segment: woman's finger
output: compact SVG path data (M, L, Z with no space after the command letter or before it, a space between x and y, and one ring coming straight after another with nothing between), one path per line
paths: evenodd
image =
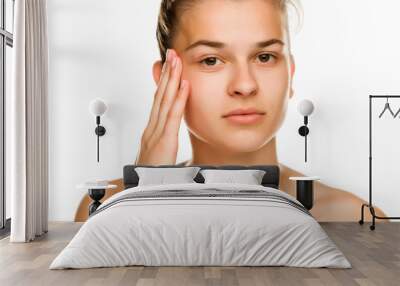
M189 82L186 80L182 80L178 94L176 99L168 115L167 121L164 130L164 134L170 136L179 136L179 130L184 112L186 104L189 94Z
M157 89L154 98L152 108L150 114L149 120L143 136L147 138L148 137L153 133L158 119L158 115L160 108L161 103L169 78L171 71L171 64L169 58L170 54L172 53L168 53L166 62L164 63Z
M153 137L158 138L162 134L164 129L168 114L175 100L176 96L178 92L181 76L182 67L182 63L179 57L175 57L176 61L174 68L171 64L171 74L169 78L168 84L166 88L165 93L163 96L161 104L158 118Z

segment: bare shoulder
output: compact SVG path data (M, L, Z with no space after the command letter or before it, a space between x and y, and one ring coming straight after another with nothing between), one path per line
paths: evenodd
M311 212L316 219L322 221L357 221L360 217L361 205L367 201L348 191L332 187L326 184L324 184L322 180L314 182L314 206ZM301 177L304 175L282 164L278 164L281 172L280 177L280 186L281 190L295 196L295 188L296 190L295 182L288 179L292 176ZM379 216L387 216L378 208L376 208L376 214Z
M323 183L323 180L318 180L314 182L314 190L316 190L315 195L318 196L318 199L341 200L346 200L350 199L359 200L363 201L352 193L344 190L332 187ZM280 164L280 169L281 173L280 177L281 181L281 186L289 187L287 188L292 191L295 187L295 183L288 178L293 177L306 177L305 175L288 167L284 165Z

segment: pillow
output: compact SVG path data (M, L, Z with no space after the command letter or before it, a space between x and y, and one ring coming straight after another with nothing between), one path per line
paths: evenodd
M262 184L262 180L266 172L267 171L261 170L250 169L246 170L231 170L209 169L204 169L199 172L204 177L205 183L230 183L245 184L260 185Z
M138 186L149 185L175 184L186 183L197 183L193 180L201 168L199 167L181 167L177 168L169 167L161 167L163 168L155 167L136 167L135 170L139 177Z

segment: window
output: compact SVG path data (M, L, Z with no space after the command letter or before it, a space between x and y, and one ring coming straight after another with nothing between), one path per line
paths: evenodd
M10 210L10 194L6 193L5 182L5 137L5 107L6 103L5 101L6 97L11 91L11 78L12 56L14 21L14 0L0 0L0 77L0 236L7 231L9 232L10 220L11 213Z

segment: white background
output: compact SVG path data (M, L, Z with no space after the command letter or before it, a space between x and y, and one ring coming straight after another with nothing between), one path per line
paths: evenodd
M86 180L98 178L113 179L121 178L123 165L134 163L139 146L141 134L147 122L155 87L152 76L152 63L160 58L155 35L160 0L48 0L48 9L50 68L49 110L50 170L49 219L69 221L74 219L75 212L86 190L77 190L75 186ZM349 191L367 200L368 196L368 94L400 94L400 55L399 18L400 1L394 0L303 0L304 20L300 31L292 36L292 45L297 65L297 70L294 84L295 96L290 103L286 120L278 136L278 153L280 162L307 175L316 175L322 177L322 183ZM374 109L374 203L383 209L388 215L398 216L400 212L399 152L400 119L377 119L385 100L377 100ZM303 98L312 99L316 108L310 119L309 162L304 164L304 139L296 133L303 119L297 112L297 102ZM107 131L100 143L100 164L96 159L95 119L88 111L89 102L96 97L104 98L109 108L101 120ZM182 122L180 137L180 146L177 163L190 158L191 152L186 127ZM400 100L392 100L395 111L400 107Z

